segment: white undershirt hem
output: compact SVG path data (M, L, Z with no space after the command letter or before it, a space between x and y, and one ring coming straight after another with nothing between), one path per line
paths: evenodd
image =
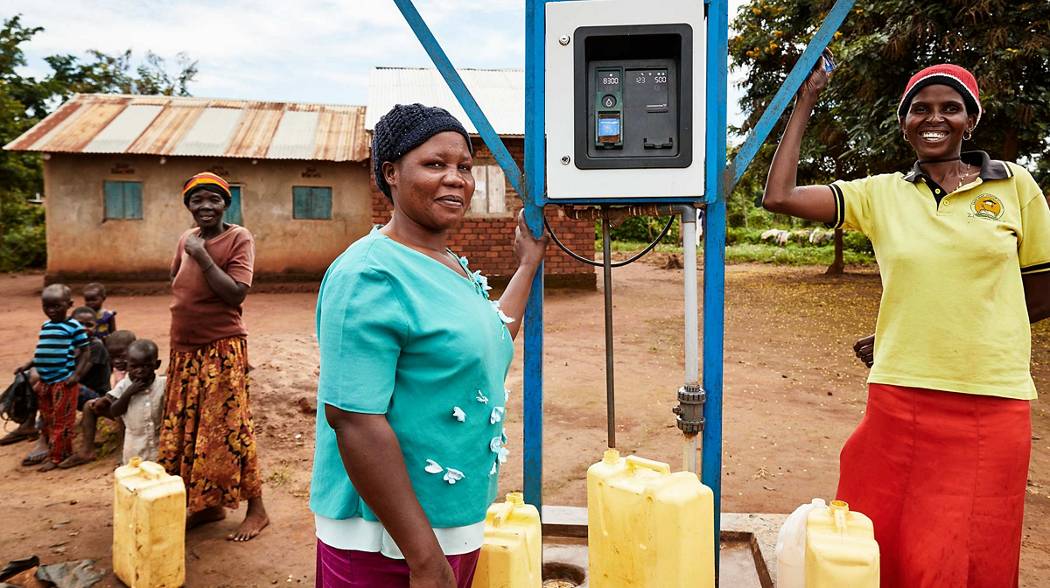
M331 519L315 514L316 538L326 545L338 549L380 553L384 556L393 559L405 559L399 548L380 522L368 521L359 517L339 520ZM484 540L484 520L472 525L448 528L434 528L433 530L443 553L447 556L466 554L481 548Z

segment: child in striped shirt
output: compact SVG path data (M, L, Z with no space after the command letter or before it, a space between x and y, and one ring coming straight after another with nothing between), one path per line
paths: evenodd
M72 301L71 289L62 284L52 284L44 289L42 295L42 308L48 320L42 325L34 358L15 371L27 371L35 367L41 381L34 387L38 398L38 409L43 422L42 435L49 441L50 447L49 455L39 461L50 458L40 471L50 471L72 453L73 438L80 379L84 376L90 366L90 355L87 351L89 340L83 327L68 316ZM35 464L22 462L27 465Z

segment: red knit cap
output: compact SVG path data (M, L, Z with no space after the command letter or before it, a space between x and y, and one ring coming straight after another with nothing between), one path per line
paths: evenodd
M980 104L978 83L975 78L969 71L962 67L950 64L940 64L923 69L910 79L898 107L898 119L903 121L916 94L924 88L931 85L946 85L953 88L961 94L968 112L977 114L974 129L979 122L983 111Z

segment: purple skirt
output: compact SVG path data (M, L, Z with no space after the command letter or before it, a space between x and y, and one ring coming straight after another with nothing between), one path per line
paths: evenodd
M404 560L387 558L380 553L338 549L329 546L318 540L317 545L316 574L316 588L409 588L409 568ZM476 550L465 554L446 556L455 575L458 588L470 588L472 583L480 551Z

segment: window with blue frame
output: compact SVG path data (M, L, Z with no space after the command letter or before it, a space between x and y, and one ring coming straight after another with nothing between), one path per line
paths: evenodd
M139 220L143 219L142 194L142 183L131 181L112 181L106 180L104 184L104 220Z
M331 219L332 203L332 187L302 186L293 186L293 219Z

